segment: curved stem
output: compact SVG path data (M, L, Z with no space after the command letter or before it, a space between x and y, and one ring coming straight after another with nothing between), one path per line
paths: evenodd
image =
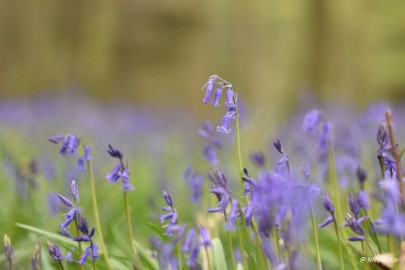
M139 269L142 267L141 266L137 250L134 244L133 239L132 225L130 215L130 211L128 199L128 192L125 192L124 190L124 198L125 214L127 222L128 232L129 240L133 255L133 263L134 269Z
M313 210L312 200L310 203L311 208L312 226L314 232L316 255L317 268L318 270L322 270L322 266L320 254L319 244L317 231L317 227L315 219L314 208Z
M103 236L101 226L99 215L98 208L96 193L95 184L92 166L91 160L87 160L87 164L89 175L90 188L92 196L93 208L95 223L96 229L100 243L100 247L103 253L107 268L110 270L112 269L111 266L108 255L107 249L105 245Z

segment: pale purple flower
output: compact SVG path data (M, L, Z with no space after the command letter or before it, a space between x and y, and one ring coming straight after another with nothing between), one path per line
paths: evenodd
M187 253L191 252L190 251L191 246L194 239L194 237L196 234L196 230L193 228L188 231L185 239L183 243L181 248L182 252Z
M215 208L211 208L206 211L211 212L221 212L223 213L226 209L231 197L228 191L223 187L218 187L211 189L210 192L215 194L219 200L219 202Z
M265 155L261 152L254 152L250 154L250 160L253 161L254 164L260 168L264 167L265 161Z
M236 105L234 101L236 98L234 92L230 87L227 91L227 98L225 102L225 105L228 107L235 107Z
M123 171L120 174L120 176L122 180L122 185L121 189L125 192L131 191L135 190L135 189L131 183L130 184L129 178L129 174L128 167L125 167Z
M356 197L357 201L357 202L359 206L362 210L367 211L369 209L370 205L368 195L366 191L362 191L358 192Z
M105 178L111 183L115 183L119 182L121 175L120 173L122 166L120 161L116 164L111 172L107 174Z
M202 245L206 248L208 248L209 247L211 243L211 239L210 238L208 229L202 226L200 229L200 233L202 240Z
M213 105L216 106L220 106L219 103L220 98L222 94L223 87L223 83L221 83L223 82L219 83L219 87L216 89L213 101L212 102Z
M209 79L209 81L207 83L203 88L205 87L206 92L204 97L203 99L203 103L206 104L208 103L211 97L215 84L215 79Z
M322 113L320 110L314 109L305 115L304 119L303 128L304 131L312 133L313 132L317 129L319 123L321 122L322 118Z
M85 263L90 252L90 247L91 246L87 247L81 256L79 261L77 262L81 265L85 264Z

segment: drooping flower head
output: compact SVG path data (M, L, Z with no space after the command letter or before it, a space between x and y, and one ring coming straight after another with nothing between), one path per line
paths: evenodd
M122 191L127 192L135 190L135 188L130 182L130 173L128 168L129 167L124 165L123 160L123 156L122 152L115 148L111 145L109 143L107 151L111 157L112 157L118 160L117 163L112 170L112 171L105 176L108 182L113 183L118 183L121 179L122 183L122 188L121 186Z
M63 261L63 256L60 249L58 245L57 245L52 241L48 239L47 242L48 249L49 253L53 260L54 260L60 263L61 262Z

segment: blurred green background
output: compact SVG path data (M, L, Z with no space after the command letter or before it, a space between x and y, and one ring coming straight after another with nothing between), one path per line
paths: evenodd
M387 1L377 0L341 1L303 0L280 1L256 1L226 0L187 1L181 0L159 1L92 0L86 1L25 0L15 1L0 0L0 98L33 94L40 92L64 91L72 87L77 87L99 100L129 100L137 104L164 106L182 106L187 101L196 113L202 106L193 106L201 102L202 94L199 90L210 74L218 74L233 83L236 90L250 108L255 107L254 114L259 115L264 113L279 115L296 104L299 91L312 88L315 96L322 101L333 100L350 101L357 105L364 106L373 100L386 98L396 100L405 98L405 2L399 0Z

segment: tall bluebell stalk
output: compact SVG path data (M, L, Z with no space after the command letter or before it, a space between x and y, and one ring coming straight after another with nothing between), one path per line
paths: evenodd
M316 256L317 270L322 270L322 265L320 253L318 236L316 224L315 215L313 205L311 197L309 200L311 211L311 223L314 235L315 246ZM306 161L302 161L300 170L304 177L307 182L310 176L311 172L309 163Z
M141 269L142 266L139 257L137 250L135 246L133 238L132 225L130 214L130 208L128 198L128 192L136 189L132 185L129 180L129 171L128 167L124 165L123 160L123 154L117 149L110 145L108 150L107 150L111 157L118 159L118 162L114 168L112 172L107 175L106 178L110 183L117 183L121 178L122 182L122 188L124 199L125 215L127 223L129 240L132 251L134 269Z
M343 258L342 247L339 233L337 219L336 221L335 214L335 207L334 207L327 194L323 199L323 205L326 210L330 213L330 217L329 217L322 223L318 226L318 228L322 228L329 224L333 222L337 240L338 244L338 248L340 264L340 269L342 270L345 268Z
M100 245L101 251L102 249L104 259L106 263L107 269L111 270L112 269L109 258L108 253L108 251L105 244L103 235L101 225L98 208L97 197L96 193L95 182L93 172L92 163L90 159L87 160L87 165L89 177L90 191L91 189L92 198L93 210L96 228L97 234L99 239Z

